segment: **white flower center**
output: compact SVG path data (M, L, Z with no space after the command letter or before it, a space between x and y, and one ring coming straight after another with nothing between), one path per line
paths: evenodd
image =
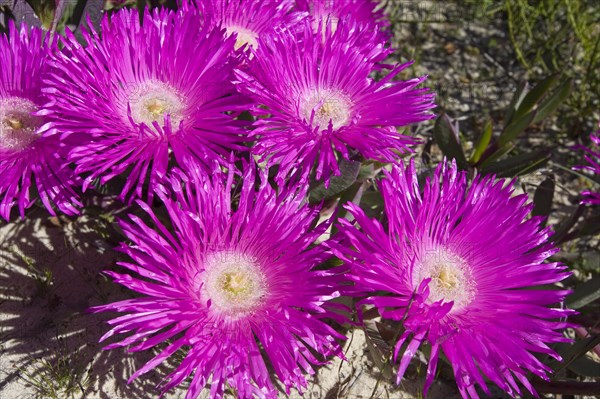
M338 90L323 89L311 92L304 96L301 102L300 112L307 122L310 123L313 129L318 127L321 130L328 130L330 123L333 131L348 124L352 117L352 106L351 102L347 96Z
M210 306L219 313L235 318L240 318L250 314L262 304L267 291L267 283L258 263L255 259L241 253L225 251L227 252L219 252L208 255L205 261L205 270L203 278L203 286L201 296L211 302Z
M257 48L258 43L257 41L258 35L251 30L237 26L230 26L226 28L226 32L228 36L232 35L233 33L237 34L236 38L236 42L234 46L235 50L237 50L246 44L250 47Z
M31 144L37 138L36 133L37 129L42 125L43 121L41 117L31 115L39 109L33 102L27 99L18 97L9 97L0 99L0 149L17 150L21 150Z
M155 121L162 124L166 115L170 115L171 125L177 127L184 118L185 102L183 96L175 89L169 85L163 82L155 80L149 80L131 89L127 99L131 107L132 117L136 123L144 123L150 127Z
M430 278L429 288L430 292L428 302L433 303L441 300L444 302L454 302L451 313L457 311L468 305L472 300L474 296L475 288L468 264L465 260L445 248L438 248L434 250L426 252L422 258L415 264L415 268L413 274L413 284L416 288L424 279Z

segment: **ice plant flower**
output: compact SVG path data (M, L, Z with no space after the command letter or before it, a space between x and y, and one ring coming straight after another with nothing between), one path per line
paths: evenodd
M347 240L347 247L338 246L335 251L351 268L350 278L354 281L353 294L366 297L362 303L375 306L383 317L403 321L405 331L395 345L394 360L401 360L397 378L399 382L418 348L427 341L431 346L424 391L425 396L435 374L440 351L444 353L453 368L457 385L464 398L477 398L476 385L489 394L483 375L512 396L522 393L518 381L534 394L534 389L526 377L528 372L545 379L550 369L533 356L537 352L561 359L547 344L568 341L559 331L567 326L563 318L569 314L569 310L547 306L558 305L569 292L564 290L540 289L541 285L557 283L569 275L564 265L544 261L559 250L547 243L550 229L541 227L539 218L527 218L532 206L527 204L527 195L514 195L508 182L490 177L476 177L470 185L465 172L459 172L455 164L441 163L421 191L413 162L408 167L396 166L378 183L385 203L386 229L377 220L369 219L359 207L348 203L347 208L361 229L344 219L340 230Z
M600 176L600 131L590 134L590 138L595 148L580 146L576 148L584 151L584 158L587 162L587 165L576 166L574 169L581 170L586 170ZM585 191L581 193L584 198L581 202L589 204L600 204L600 193L592 191Z
M9 34L0 36L0 170L2 174L0 181L0 216L8 221L13 207L17 205L21 218L26 210L35 200L30 191L36 190L43 204L52 215L56 215L55 209L69 215L77 214L76 206L81 206L74 188L77 184L77 180L65 159L65 150L56 139L41 137L40 132L46 118L38 113L45 100L42 90L42 76L48 72L47 59L55 44L45 37L42 28L28 28L24 23L18 30L12 22L9 25Z
M345 48L351 47L355 50L361 53L368 62L373 64L373 70L382 71L393 69L395 65L388 64L384 62L387 57L395 51L389 44L379 31L373 28L372 24L354 19L350 14L333 22L329 19L323 18L311 21L313 31L316 36L321 36L322 49L326 48L332 43L343 43ZM305 25L305 30L310 28Z
M235 35L235 49L247 50L257 46L259 36L269 34L279 30L286 30L293 29L302 19L306 18L306 13L298 12L293 12L294 0L273 0L267 1L245 0L203 0L197 3L205 22L209 26L225 28L227 35Z
M165 379L164 390L172 388L193 374L186 399L196 398L207 382L211 380L211 398L222 398L225 386L233 388L238 398L277 398L277 393L265 362L267 356L274 373L287 389L306 387L305 372L313 374L313 365L322 364L321 357L336 353L340 350L337 340L344 338L321 319L328 317L337 318L327 301L337 296L343 273L314 269L330 256L323 244L313 245L329 226L327 222L314 226L319 210L308 206L305 200L306 189L292 186L275 191L268 183L266 173L261 173L258 186L253 169L249 167L243 172L241 189L231 196L233 174L223 177L219 172L198 182L171 180L174 197L160 194L171 220L173 232L160 222L150 207L139 201L156 227L151 227L132 214L131 222L121 221L122 230L133 243L120 247L133 261L119 264L140 276L107 272L115 281L144 295L138 298L101 306L94 311L116 311L127 313L109 322L113 327L102 339L128 332L129 337L107 347L112 348L131 345L130 351L146 350L175 337L164 350L134 374L133 379L149 371L181 348L187 348L187 354L177 369Z
M374 61L366 58L361 50L348 45L340 39L346 35L333 35L326 45L322 44L321 35L306 27L301 38L286 32L259 39L259 47L253 52L256 59L247 70L236 69L239 90L260 105L254 111L258 117L251 135L258 141L252 150L270 164L280 164L281 177L300 171L306 173L316 164L316 179L324 178L327 182L332 173L339 174L338 157L349 158L349 147L356 150L366 157L384 161L397 160L398 152L407 151L416 139L398 132L397 126L404 126L432 118L433 96L423 88L415 88L426 78L422 77L406 81L392 80L410 64L398 65L380 82L369 77L374 67Z
M88 47L82 47L70 33L64 51L56 55L46 91L51 99L47 112L56 120L47 134L65 136L76 135L80 144L71 151L70 157L77 165L76 172L86 175L84 190L97 178L102 184L119 175L126 175L120 199L142 197L147 183L149 196L174 163L194 174L204 173L211 168L215 160L224 163L232 150L244 150L245 133L231 111L246 108L230 82L232 70L238 61L231 57L235 38L225 39L222 31L198 27L198 16L191 11L174 13L167 10L144 11L141 27L137 11L124 9L102 20L101 38L92 28L83 34Z
M334 1L322 0L296 0L298 10L309 12L312 22L313 29L317 32L319 23L330 23L334 32L337 28L338 24L340 20L348 18L362 25L362 29L377 33L380 39L387 40L391 35L386 29L390 24L384 13L384 9L380 6L381 2L376 0L338 0Z

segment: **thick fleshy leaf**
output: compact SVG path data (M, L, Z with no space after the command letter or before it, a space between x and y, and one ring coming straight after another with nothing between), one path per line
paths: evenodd
M481 157L484 153L488 146L492 138L493 131L493 127L491 119L488 119L477 141L474 146L474 150L469 162L472 164L478 163Z
M433 135L436 142L446 157L451 160L455 159L460 168L466 167L466 160L462 146L460 142L459 133L446 114L442 114L436 121L433 131Z
M550 176L540 183L535 192L533 200L534 206L532 210L532 216L542 216L546 218L548 217L552 209L553 198L555 185L554 178Z
M536 115L536 111L534 110L526 114L514 119L510 124L505 127L498 140L498 145L502 147L503 146L515 140L533 121Z
M314 204L329 199L336 197L347 189L356 181L361 167L361 163L357 161L342 160L339 164L340 175L332 176L329 181L327 188L325 182L318 183L309 193L309 201Z
M563 359L563 362L557 362L554 366L554 373L556 374L568 367L574 362L587 354L592 349L599 345L600 345L600 333L580 340L571 345L560 344L558 347Z
M388 380L392 378L391 365L390 367L389 361L392 348L388 345L382 337L374 322L370 321L365 321L363 327L367 347L375 364L382 373L384 378Z
M587 281L576 286L572 295L571 294L567 300L567 304L570 308L574 309L578 309L583 307L599 299L600 299L600 274Z
M527 82L523 82L518 85L516 90L506 111L504 117L505 125L508 125L512 121L514 114L519 107L528 90L529 86Z
M545 151L536 151L538 152L527 153L519 155L500 161L488 165L481 169L483 174L494 174L500 177L512 177L524 174L529 173L543 166L550 159L550 154Z
M557 109L569 96L571 92L572 88L573 82L572 78L567 78L556 90L556 91L540 104L538 111L532 123L537 123L543 120Z
M512 118L517 119L526 114L534 108L545 94L549 91L559 78L560 74L553 74L546 78L541 81L535 86L526 94Z

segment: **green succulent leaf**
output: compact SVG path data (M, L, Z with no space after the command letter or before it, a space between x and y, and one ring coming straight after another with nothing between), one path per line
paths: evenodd
M499 138L498 142L501 147L517 138L534 120L536 115L536 111L532 111L524 115L514 119L509 125L505 127Z
M515 145L512 143L507 143L499 148L494 152L483 160L479 166L480 170L486 167L494 162L503 156L507 154L515 148Z
M586 353L595 347L600 344L600 335L597 334L575 342L573 345L562 343L557 344L556 350L561 356L564 359L563 362L556 362L553 367L555 374L568 367L574 362L586 355Z
M532 123L537 123L541 121L554 112L569 96L571 92L573 79L569 78L561 84L553 94L545 100L539 105L538 111Z
M560 74L553 74L539 82L533 89L526 94L519 106L514 115L514 119L517 119L523 116L533 109L538 103L543 96L553 87L557 80Z
M455 159L460 168L465 168L467 165L466 159L460 142L458 133L452 124L449 117L445 114L442 114L436 121L433 131L433 135L436 142L446 157L451 160Z
M596 234L600 233L600 215L593 215L590 217L585 219L583 223L579 229L579 234L578 232L579 237L596 235Z
M520 105L525 96L528 86L527 82L522 82L517 88L509 105L504 116L504 120L506 125L508 125L512 119L514 114L516 110Z
M532 216L541 216L546 217L550 214L552 207L553 195L554 197L555 183L553 177L547 177L537 188L534 194L533 203L534 203L534 207L532 211Z
M596 378L600 377L600 363L597 362L588 357L583 356L572 362L567 368L572 371L581 376Z
M549 154L545 151L538 151L534 152L522 154L509 158L505 160L496 162L489 165L482 169L482 174L494 174L500 177L512 177L529 173L543 166L549 159Z
M309 199L310 203L318 203L322 201L336 197L352 185L357 179L361 167L361 163L357 161L350 161L342 159L339 164L340 174L339 176L333 176L330 178L329 187L326 188L323 182L318 183L309 193Z
M590 280L577 286L572 294L567 298L566 303L568 307L574 309L578 309L583 307L599 299L600 299L600 275L594 277Z
M492 123L491 119L488 119L481 134L478 139L474 147L474 151L471 157L470 162L472 164L476 164L481 158L488 146L491 140L493 131Z
M388 358L387 354L390 350L390 348L382 337L374 322L369 321L365 321L363 328L365 335L367 347L376 366L381 370L385 379L391 379L392 377L391 367L389 367Z

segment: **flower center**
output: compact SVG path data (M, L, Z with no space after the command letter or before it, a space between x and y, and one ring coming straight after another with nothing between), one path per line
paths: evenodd
M234 33L238 34L236 37L236 42L234 46L235 50L237 50L247 44L249 48L250 47L257 48L258 43L257 40L258 35L251 30L237 26L230 26L226 28L226 32L228 36Z
M224 314L237 319L250 314L260 307L267 292L267 285L266 280L256 260L244 254L236 252L219 252L208 255L205 262L204 283L201 295L212 302L210 306L220 314Z
M465 260L445 248L439 248L433 251L428 251L416 265L413 275L413 283L416 288L424 279L430 278L429 288L430 292L428 302L432 303L440 301L447 302L455 302L451 312L460 310L469 304L473 298L475 289L469 266Z
M184 100L183 96L175 89L169 85L163 82L155 80L149 80L137 86L131 90L128 96L128 101L131 107L132 117L136 123L142 123L151 126L155 121L162 124L166 115L170 115L171 125L177 127L184 118L183 114L185 109Z
M431 276L434 283L439 290L443 290L450 291L454 290L459 284L459 278L455 270L453 270L449 267L440 266L438 270Z
M0 100L0 149L21 150L31 144L37 137L35 133L42 124L42 118L32 114L39 109L33 102L27 99L18 97L9 97Z
M321 130L328 130L330 123L333 131L347 125L350 121L352 116L352 106L350 101L347 96L337 90L325 89L310 93L304 97L304 100L301 106L301 112L306 121L310 123L313 129L318 127Z

